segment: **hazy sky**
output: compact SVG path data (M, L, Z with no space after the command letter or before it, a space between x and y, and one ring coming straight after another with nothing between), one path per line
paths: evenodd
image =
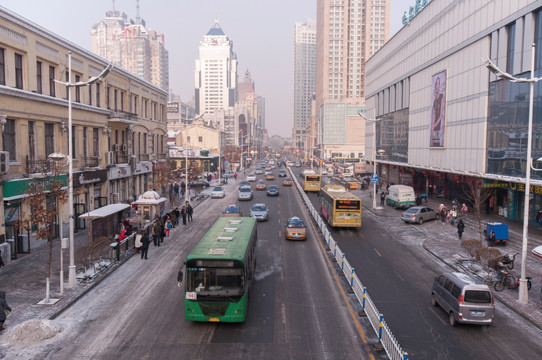
M256 94L266 98L266 126L271 135L290 136L293 122L293 36L294 22L316 17L316 0L140 0L140 15L146 22L147 27L165 34L165 45L169 52L170 78L170 88L184 100L191 99L194 93L194 71L199 43L217 18L224 32L233 42L239 63L239 79L243 80L246 69L250 71L255 82ZM129 18L136 19L136 0L1 0L0 5L90 51L90 28L105 17L106 11L114 8L127 14ZM391 0L391 34L395 33L401 26L401 18L404 11L415 4L415 0Z

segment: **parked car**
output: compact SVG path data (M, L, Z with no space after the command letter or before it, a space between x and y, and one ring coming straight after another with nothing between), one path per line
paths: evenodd
M267 188L267 196L279 196L279 190L278 186L274 185L269 185Z
M242 216L242 212L239 206L232 204L233 205L228 205L223 212L223 216L227 217L231 217Z
M416 198L414 190L411 186L403 185L391 185L388 190L388 194L386 197L386 204L395 208L407 208L415 205L415 198Z
M292 186L293 184L293 182L291 178L289 177L287 177L283 179L282 184L284 186Z
M254 174L250 174L248 175L247 176L247 181L252 182L256 181L256 175Z
M250 212L250 216L254 218L258 221L267 221L268 219L268 210L265 204L261 203L258 203L253 205Z
M250 187L250 185L249 181L243 180L244 181L240 181L239 186L239 190L242 187L246 186Z
M261 180L260 180L256 182L256 190L266 190L267 187L265 181Z
M287 177L287 172L284 170L280 170L278 174L279 177Z
M401 214L401 219L407 223L414 223L423 224L424 221L432 220L436 220L440 219L440 214L431 208L424 206L415 206L408 209Z
M230 178L234 177L234 172L230 172L232 171L224 173L224 177L226 178Z
M224 198L225 196L225 192L223 188L221 187L214 187L211 193L211 198Z
M306 226L300 218L296 217L290 217L285 227L285 238L288 240L306 240Z
M488 286L483 282L463 273L455 272L445 273L435 278L433 284L431 292L431 299L433 307L439 305L448 315L449 322L451 326L456 326L458 322L465 323L483 325L489 325L493 323L495 311L494 299Z
M251 189L249 186L245 186L241 188L240 188L238 192L238 200L252 200L253 196L253 194Z

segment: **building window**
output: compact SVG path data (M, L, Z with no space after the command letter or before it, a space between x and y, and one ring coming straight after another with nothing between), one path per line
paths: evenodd
M54 124L52 123L46 123L45 126L45 158L47 159L50 154L54 152L55 152L54 145Z
M42 94L42 62L38 61L36 63L36 74L37 90L36 88L37 93Z
M106 89L106 105L107 109L110 109L110 92L111 88L108 86Z
M122 91L120 94L120 106L121 111L124 111L124 94Z
M5 53L5 49L1 48L0 49L0 85L5 85L5 56L4 58Z
M15 54L15 87L19 89L23 89L23 56L19 54Z
M118 99L117 101L118 95L118 90L116 89L114 89L114 110L117 110L118 108Z
M93 152L93 156L99 156L99 128L93 128L93 141L92 146Z
M70 88L69 86L66 86L66 90L65 99L68 100L69 100ZM69 72L66 72L65 74L65 78L67 83L70 83L71 79L70 80Z
M93 89L92 88L92 84L89 84L88 87L89 91L88 92L89 101L88 103L91 107L92 105L92 93Z
M187 136L187 143L190 143L191 139L190 140L190 136Z
M96 106L99 107L100 107L100 98L101 98L100 94L101 88L100 83L96 83Z
M198 140L200 143L203 142L203 138L204 137L200 136L199 135Z
M508 32L507 47L506 72L511 73L509 74L514 74L514 66L515 44L515 39L516 27L514 22L507 27Z
M49 66L49 92L50 96L54 97L56 96L55 85L56 85L54 80L55 78L55 67L53 66Z
M28 124L28 155L29 159L33 160L36 158L35 149L35 142L36 144L35 137L35 122L33 121L29 121Z
M79 86L75 86L75 101L77 102L81 102L81 97L80 88ZM81 79L80 75L75 75L75 81L76 83L80 82Z
M83 127L83 158L87 158L88 156L88 129L87 127Z
M3 146L3 151L9 151L9 158L12 162L16 161L16 148L15 119L7 119L2 132Z

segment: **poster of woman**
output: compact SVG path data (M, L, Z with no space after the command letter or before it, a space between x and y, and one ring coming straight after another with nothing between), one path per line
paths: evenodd
M432 104L431 113L430 147L444 147L445 116L446 96L447 69L441 72L432 76L432 91L431 102Z

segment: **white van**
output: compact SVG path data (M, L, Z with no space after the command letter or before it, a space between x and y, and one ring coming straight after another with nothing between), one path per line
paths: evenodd
M411 186L403 185L391 185L388 190L388 194L386 198L386 204L395 208L407 208L415 205L415 194L414 190Z

